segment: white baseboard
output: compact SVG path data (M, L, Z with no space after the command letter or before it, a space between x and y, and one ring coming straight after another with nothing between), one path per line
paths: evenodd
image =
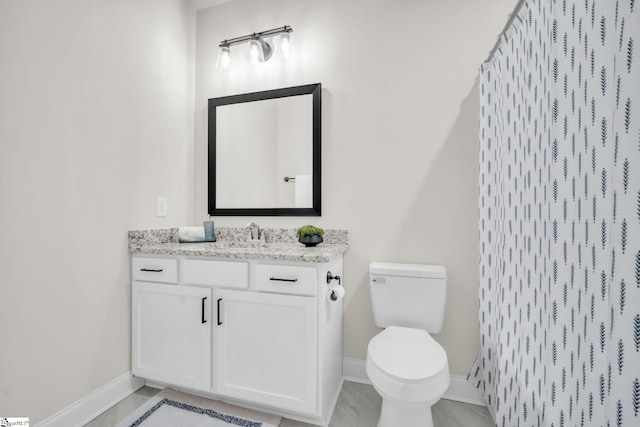
M444 399L452 400L481 406L487 406L487 405L479 391L467 381L466 377L459 375L451 375L450 380L450 384L447 390L443 396Z
M144 379L132 377L131 373L127 372L53 415L37 424L37 427L59 427L82 426L90 421L117 403L137 390L144 385Z
M357 359L345 357L343 359L343 377L345 381L349 381L359 383L372 385L366 373L365 362L364 360Z
M449 387L443 396L444 399L451 400L483 406L487 406L479 391L466 381L466 377L458 375L451 375ZM364 360L345 357L343 360L343 376L345 380L365 384L371 384L366 373L365 364Z

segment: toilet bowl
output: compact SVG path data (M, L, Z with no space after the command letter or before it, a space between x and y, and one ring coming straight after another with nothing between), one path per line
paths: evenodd
M450 378L446 353L442 347L425 331L420 329L391 326L374 337L369 343L366 364L366 372L373 386L383 399L383 404L378 427L433 427L431 406L437 402L448 388Z
M370 340L367 353L366 372L372 384L383 400L378 427L433 427L431 408L445 393L449 385L450 377L446 352L430 334L439 332L442 326L446 289L446 270L441 266L432 265L385 263L374 262L370 264L370 279L372 302L375 324L385 329Z

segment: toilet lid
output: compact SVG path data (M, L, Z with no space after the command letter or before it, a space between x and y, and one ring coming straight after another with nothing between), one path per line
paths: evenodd
M376 336L370 341L368 351L370 360L389 375L403 381L419 381L434 377L447 367L447 356L445 350L425 331L420 329L390 326Z

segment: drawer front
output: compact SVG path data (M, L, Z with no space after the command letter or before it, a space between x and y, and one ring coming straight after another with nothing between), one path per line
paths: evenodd
M178 263L177 259L167 258L145 257L132 257L132 274L133 280L169 283L177 283L178 279Z
M183 260L182 271L182 282L186 284L208 285L211 286L233 288L248 288L249 274L248 262L235 262L200 259L192 259L188 258Z
M314 267L267 264L255 264L253 268L254 289L262 291L302 295L316 295L317 291L317 269Z

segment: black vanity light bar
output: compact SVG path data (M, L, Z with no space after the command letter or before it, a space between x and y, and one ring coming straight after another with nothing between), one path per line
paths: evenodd
M285 33L289 33L293 31L292 26L285 25L285 26L272 29L260 32L250 34L243 36L224 40L220 42L219 47L229 47L238 44L247 42L251 40L274 36L275 35Z

